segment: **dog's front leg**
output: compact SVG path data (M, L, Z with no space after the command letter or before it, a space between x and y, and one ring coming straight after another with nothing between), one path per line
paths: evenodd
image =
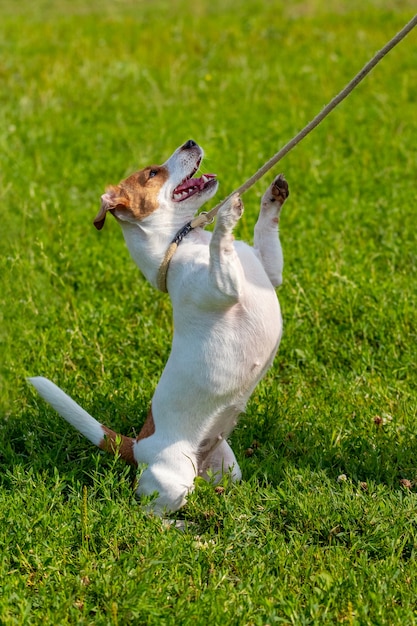
M283 255L279 237L278 227L281 209L289 194L288 185L282 174L280 174L269 187L262 197L260 214L255 227L254 236L254 247L260 259L269 278L274 286L279 286L282 282L283 260Z
M243 213L243 204L240 196L236 194L220 209L210 244L209 281L210 290L215 299L223 301L227 304L231 304L238 301L241 291L243 280L243 272L240 261L234 247L233 229Z

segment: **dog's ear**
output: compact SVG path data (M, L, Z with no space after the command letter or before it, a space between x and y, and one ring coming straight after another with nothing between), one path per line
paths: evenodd
M95 227L99 230L103 228L106 216L108 211L111 211L117 208L125 208L129 206L129 202L128 198L120 195L120 189L117 187L110 187L101 197L101 206L99 211L93 222Z

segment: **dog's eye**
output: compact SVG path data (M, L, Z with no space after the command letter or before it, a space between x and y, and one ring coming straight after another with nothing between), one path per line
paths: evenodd
M152 178L158 174L158 170L154 169L151 169L149 173L149 178Z

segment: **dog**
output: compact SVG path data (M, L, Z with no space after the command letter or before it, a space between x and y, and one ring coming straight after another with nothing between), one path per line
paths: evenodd
M242 478L239 465L227 440L255 387L272 364L282 336L282 318L275 288L282 283L283 258L278 229L281 208L289 194L287 181L280 174L264 193L254 233L254 247L233 239L233 229L244 212L241 198L235 194L220 208L213 233L197 228L184 237L170 263L166 280L173 310L174 330L171 352L153 396L148 416L138 436L131 438L119 435L97 421L54 384L41 376L29 379L42 397L71 424L99 448L116 453L128 462L146 466L137 485L137 496L155 496L148 507L158 516L175 511L185 504L197 475L216 482L227 472L235 482ZM158 272L167 249L175 234L217 192L218 180L214 173L195 177L203 158L203 149L191 139L177 149L164 164L146 167L114 186L109 187L102 197L101 208L93 223L100 230L109 211L120 225L131 256L148 281L156 287L158 283Z

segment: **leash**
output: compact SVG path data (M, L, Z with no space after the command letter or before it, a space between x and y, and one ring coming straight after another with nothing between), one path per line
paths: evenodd
M387 44L372 57L352 80L295 136L271 158L253 175L211 210L207 212L200 213L177 232L166 252L158 273L157 286L160 291L167 292L166 279L170 262L178 246L184 237L192 230L199 227L203 228L212 222L220 209L236 194L242 194L252 186L306 136L345 99L383 58L389 52L417 25L417 13Z

